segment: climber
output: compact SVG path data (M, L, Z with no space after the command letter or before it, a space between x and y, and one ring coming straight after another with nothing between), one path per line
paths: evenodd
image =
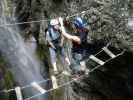
M61 34L59 22L57 19L52 19L49 24L48 27L48 28L49 29L45 30L46 34L46 39L48 43L49 51L50 53L51 63L53 67L53 70L55 74L58 74L58 71L56 63L57 62L56 59L56 54L58 50L59 52L63 58L63 61L67 63L69 66L70 64L70 62L68 58L65 54L64 50L63 45L64 38L62 34Z
M69 34L65 31L64 22L63 18L61 16L59 19L60 25L61 23L61 28L63 36L72 41L72 46L73 44L72 51L72 60L71 64L72 63L70 67L72 70L72 74L80 74L78 75L86 73L86 65L84 60L83 62L83 57L85 56L87 51L86 47L87 41L87 36L89 31L90 30L84 27L88 24L87 23L86 20L82 17L80 16L78 16L74 18L72 22L73 26L74 26L75 32L73 34Z

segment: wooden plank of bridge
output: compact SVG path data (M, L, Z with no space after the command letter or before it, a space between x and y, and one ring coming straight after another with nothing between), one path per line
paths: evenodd
M53 74L51 77L53 89L57 89L58 87L57 80L55 76Z
M104 52L108 54L111 58L115 58L116 56L106 47L101 48L105 51Z
M17 100L23 100L21 89L20 87L16 87L15 90L17 98Z
M89 55L91 56L89 58L97 63L101 65L104 65L106 63L93 55Z
M44 89L39 85L35 82L32 82L31 85L37 90L41 93L43 94L47 92L45 89Z

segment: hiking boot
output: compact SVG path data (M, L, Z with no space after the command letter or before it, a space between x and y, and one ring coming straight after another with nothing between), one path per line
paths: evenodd
M65 70L65 71L62 72L62 74L67 76L71 76L71 73L70 72Z
M74 75L73 75L72 79L76 81L80 78L80 75L76 74Z
M88 75L90 72L90 70L88 69L85 70L85 75Z
M85 71L83 70L81 70L77 72L77 74L82 75L86 74L85 73Z
M54 75L58 75L60 73L58 71L54 71Z

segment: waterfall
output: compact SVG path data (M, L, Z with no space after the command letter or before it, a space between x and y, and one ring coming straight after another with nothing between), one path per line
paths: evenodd
M4 24L11 23L9 22L13 19L9 18L8 20L11 20L9 21L6 20L8 19L5 17L4 10L6 9L4 5L5 5L4 2L6 0L1 0L0 5L0 14L1 12L0 19L0 25L3 25L3 27L0 27L0 52L2 52L4 58L8 61L9 65L9 69L11 72L16 82L21 86L22 86L32 83L30 82L38 81L36 82L44 80L40 73L40 65L38 61L34 57L27 49L27 47L24 42L22 38L19 34L19 30L17 29L17 25L13 26L4 26ZM28 89L30 88L23 90L26 92L23 94L27 95L24 97L28 97L29 93L31 95L35 95L35 93L39 93L33 89ZM47 100L48 98L48 96L47 95L33 99L31 100Z
M133 18L128 18L127 26L129 30L133 31Z

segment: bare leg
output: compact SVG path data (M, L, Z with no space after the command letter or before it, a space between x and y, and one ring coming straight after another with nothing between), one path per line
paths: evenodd
M51 61L53 68L54 72L58 72L57 68L56 59L56 54L54 49L53 48L49 48Z
M61 54L64 59L64 60L68 65L69 66L71 64L69 59L66 55L63 47L61 50Z

